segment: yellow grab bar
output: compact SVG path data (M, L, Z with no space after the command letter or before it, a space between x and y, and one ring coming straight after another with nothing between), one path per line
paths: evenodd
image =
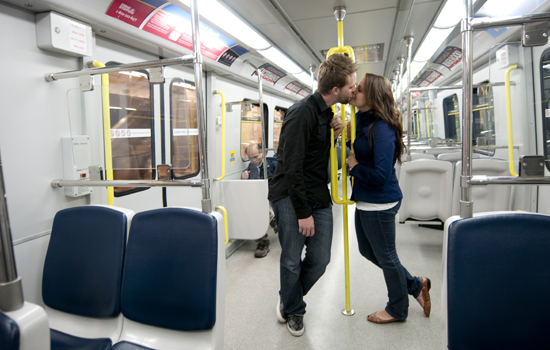
M222 206L217 206L216 209L218 209L222 211L223 212L224 220L225 239L225 245L229 244L228 243L228 228L227 217L227 213L226 209Z
M426 123L427 133L427 137L430 138L430 134L429 119L429 109L428 109L431 104L432 103L427 103L425 107L426 115Z
M517 65L513 65L508 68L505 73L505 79L506 101L507 118L508 140L509 166L510 174L513 176L518 176L514 169L514 164L513 141L512 119L511 110L511 102L510 79L510 72L515 69L517 69Z
M215 179L216 181L220 181L224 178L225 174L225 98L224 94L220 91L217 90L212 93L217 94L219 94L221 97L222 114L221 118L222 118L221 124L222 132L222 146L221 144L222 149L221 154L222 172L221 176Z
M110 130L111 126L110 111L109 80L109 74L101 74L102 90L103 121L104 139L104 144L106 179L109 180L113 180L113 171L112 154L111 135ZM107 193L108 205L114 205L114 187L107 187ZM103 63L97 61L93 61L93 67L106 67Z

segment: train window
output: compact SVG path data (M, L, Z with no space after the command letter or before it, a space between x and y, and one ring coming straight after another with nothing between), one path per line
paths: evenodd
M194 83L185 81L181 79L177 78L172 80L170 87L170 112L171 136L172 176L176 179L182 179L196 176L199 172L199 156L198 133L198 127L196 105L196 91Z
M543 53L541 57L540 65L541 79L541 92L542 96L541 97L543 129L543 150L546 161L546 166L549 171L550 169L550 49L546 49Z
M487 86L473 88L473 106L472 145L475 147L474 152L492 156L494 155L495 135L495 127L492 89ZM461 142L461 116L459 112L458 99L457 95L454 94L443 99L443 107L445 134L445 139L451 139L457 142Z
M243 103L241 110L241 159L244 161L248 161L248 157L245 152L247 146L252 143L262 144L262 135L260 115L260 108L258 104L250 103ZM264 118L265 116L264 125L266 138L267 138L268 114L268 107L264 102L263 106ZM249 101L245 99L244 102Z
M276 107L275 108L274 114L273 139L273 148L278 148L279 143L279 139L281 131L283 120L287 110L286 108Z
M458 102L458 98L456 94L454 94L443 99L443 113L444 117L445 139L451 139L454 141L459 142L461 141L460 122L460 118Z
M482 86L473 89L473 103L472 110L473 114L472 137L472 142L476 152L485 154L490 156L494 155L494 147L490 147L495 145L495 132L494 111L492 89L488 86ZM489 83L486 81L481 83L484 84Z
M109 94L111 127L111 138L114 180L152 180L156 175L153 167L155 163L154 152L154 136L152 88L150 84L147 71L125 71L109 74ZM114 197L118 197L147 189L147 188L122 187L114 187ZM113 62L108 62L106 66L113 66L121 63Z

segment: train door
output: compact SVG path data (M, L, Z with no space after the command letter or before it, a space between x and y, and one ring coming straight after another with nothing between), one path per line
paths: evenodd
M545 176L550 176L550 43L543 46L532 48L534 85L535 115L536 136L537 154L545 156ZM550 214L550 186L538 186L538 203L537 212L545 214Z

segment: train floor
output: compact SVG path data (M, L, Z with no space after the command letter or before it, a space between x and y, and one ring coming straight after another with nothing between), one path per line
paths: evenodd
M279 285L279 260L281 250L277 235L270 233L270 253L265 258L254 258L255 241L247 241L232 255L227 259L227 281L224 350L271 349L298 349L302 350L347 349L393 350L397 349L424 350L442 349L441 303L443 231L410 224L397 224L397 249L400 260L413 276L428 276L432 280L431 298L432 306L430 318L425 317L422 309L413 297L409 297L409 315L406 321L387 324L374 324L366 320L366 316L385 307L387 300L387 291L382 271L360 255L357 246L353 217L356 206L348 206L349 230L351 308L356 312L353 316L343 316L342 311L345 307L344 246L342 218L343 207L336 204L333 208L334 220L334 230L331 261L325 273L305 298L308 307L304 318L305 332L302 337L293 337L288 331L285 324L279 323L275 314Z

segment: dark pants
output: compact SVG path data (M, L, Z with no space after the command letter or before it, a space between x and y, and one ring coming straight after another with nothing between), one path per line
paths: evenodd
M311 237L307 237L299 233L298 219L289 196L273 202L273 207L279 232L279 238L282 249L280 261L280 291L286 315L304 315L306 307L303 297L324 273L330 260L333 227L332 208L311 208L315 226L315 234ZM304 245L306 249L305 257L302 261L302 252Z
M400 208L401 201L397 205L390 209L381 211L368 211L356 210L355 217L356 234L360 253L371 262L382 269L388 290L389 301L385 309L391 316L399 320L407 319L409 302L408 295L412 295L416 298L421 293L422 283L420 277L413 277L401 263L398 257L395 244L395 216Z

